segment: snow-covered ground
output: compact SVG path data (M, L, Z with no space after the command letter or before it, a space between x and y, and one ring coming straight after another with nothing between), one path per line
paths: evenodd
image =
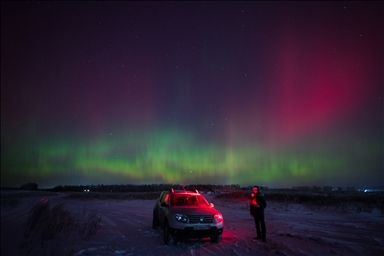
M269 203L265 213L267 229L267 242L258 241L253 243L253 238L256 234L253 221L245 204L233 202L229 203L215 199L213 195L205 195L209 202L213 202L216 208L221 211L224 217L225 225L222 241L218 244L213 244L208 240L179 241L176 245L164 245L161 228L153 230L151 226L154 200L86 200L69 200L64 198L65 194L58 194L54 196L39 196L20 198L17 207L1 206L1 255L176 255L313 255L384 255L384 217L379 212L367 213L345 213L331 209L310 209L302 205ZM44 243L43 248L35 239L23 237L29 209L43 197L47 198L52 206L64 201L64 208L76 213L84 208L91 211L96 210L101 217L100 227L95 235L91 236L89 240L84 240L73 231L69 237L55 239Z

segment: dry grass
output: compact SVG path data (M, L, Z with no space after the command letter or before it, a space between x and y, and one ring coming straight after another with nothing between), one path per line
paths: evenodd
M85 240L89 240L89 238L93 235L95 235L97 231L100 227L101 218L102 217L97 214L97 210L92 211L88 211L85 207L78 213L77 217L77 221L76 221L78 233L84 241Z
M89 211L84 207L78 214L73 214L69 211L65 209L63 203L58 204L52 207L47 199L42 199L30 209L27 224L24 231L24 236L31 239L27 248L28 254L35 255L72 255L74 249L64 250L64 246L73 245L78 237L75 234L77 233L82 240L88 240L91 236L96 234L97 230L100 228L101 216L97 215L97 210L93 211Z
M12 208L15 208L19 206L21 202L20 199L16 198L5 198L7 199L2 199L1 201L1 205L2 209L8 210Z

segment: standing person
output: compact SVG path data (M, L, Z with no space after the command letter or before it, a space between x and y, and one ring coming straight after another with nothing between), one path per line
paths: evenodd
M264 242L266 242L266 228L264 218L264 210L266 207L266 201L263 194L261 194L258 187L256 186L252 187L253 193L251 194L250 209L250 213L251 215L254 219L257 235L258 236L254 238L254 241L260 239Z

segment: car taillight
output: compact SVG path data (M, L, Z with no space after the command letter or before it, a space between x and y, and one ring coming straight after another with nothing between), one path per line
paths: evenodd
M223 218L221 214L216 214L215 213L214 218L215 223L219 223L223 221Z

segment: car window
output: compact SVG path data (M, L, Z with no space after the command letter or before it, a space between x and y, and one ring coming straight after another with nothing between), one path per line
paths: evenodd
M182 194L172 194L171 203L171 205L176 206L182 206L186 205L186 195Z
M159 197L159 202L162 202L165 194L167 193L163 191L163 193L162 191Z
M203 195L199 195L197 196L198 204L201 205L209 205L208 201L207 201Z
M174 206L197 206L208 205L208 204L204 197L200 195L180 194L172 194L171 199L171 205Z
M167 204L168 204L169 194L170 193L166 193L163 198L162 201L163 202Z

